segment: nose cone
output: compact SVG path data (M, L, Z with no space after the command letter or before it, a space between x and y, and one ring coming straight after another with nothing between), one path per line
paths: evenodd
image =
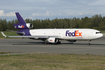
M98 38L104 37L103 36L102 32L101 34L98 34L97 37Z
M101 34L101 37L103 37L103 34Z

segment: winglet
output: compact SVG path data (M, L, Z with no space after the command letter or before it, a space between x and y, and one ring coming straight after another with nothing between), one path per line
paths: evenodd
M2 32L1 33L6 39L7 36Z

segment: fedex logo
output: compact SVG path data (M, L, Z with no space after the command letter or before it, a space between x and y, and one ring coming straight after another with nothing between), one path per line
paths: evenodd
M52 39L49 41L54 41Z
M24 28L24 26L22 25L18 25L18 28Z
M66 32L66 36L72 37L71 36L75 37L74 36L78 37L82 37L82 32L79 32L79 30L73 31L75 32L70 32L68 29Z

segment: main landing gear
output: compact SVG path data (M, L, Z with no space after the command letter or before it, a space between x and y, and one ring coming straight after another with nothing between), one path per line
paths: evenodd
M61 42L59 41L55 44L61 44Z
M48 42L46 38L44 41L44 44L48 44Z
M91 40L88 40L88 45L92 45L90 44Z
M56 39L55 44L60 44L62 43L58 40L60 39Z

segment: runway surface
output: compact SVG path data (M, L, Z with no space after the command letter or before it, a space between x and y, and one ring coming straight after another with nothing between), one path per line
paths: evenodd
M83 54L98 55L105 55L105 37L102 37L102 38L92 41L90 46L87 45L88 41L78 41L73 44L69 43L71 42L66 41L62 41L61 40L62 44L58 44L58 45L54 44L50 44L44 45L42 42L44 41L39 40L23 39L0 39L0 52L12 52L12 54L18 54L33 53L55 53L59 54L57 53L68 54Z

